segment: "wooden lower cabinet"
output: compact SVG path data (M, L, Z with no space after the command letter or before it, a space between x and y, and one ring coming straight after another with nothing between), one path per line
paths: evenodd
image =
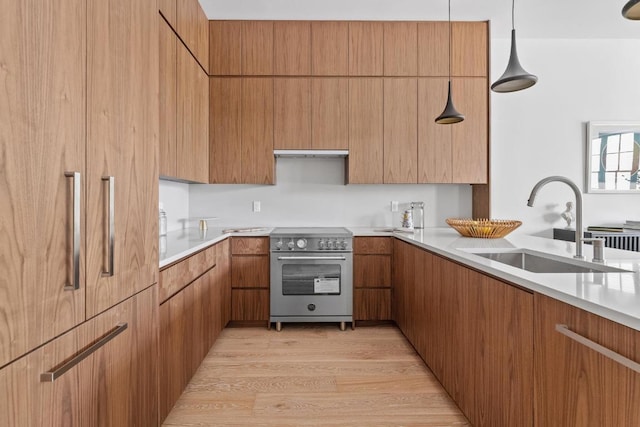
M353 316L354 320L363 320L367 321L384 320L391 320L391 288L371 289L362 289L356 288L354 291L354 299Z
M269 321L270 303L269 289L232 289L232 309L231 318L235 321Z
M535 426L640 426L640 373L626 367L558 331L556 325L565 325L569 330L585 339L592 341L640 364L640 332L540 294L535 294L535 413Z
M391 265L392 239L388 237L355 237L354 242L353 269L354 303L353 308L354 320L391 320Z
M231 320L238 321L268 321L270 310L270 278L269 237L233 237L231 244Z
M157 394L157 287L152 286L115 306L0 370L0 394L5 397L0 400L0 426L61 426L65 425L92 426L158 426ZM40 375L46 372L59 370L73 358L86 352L90 354L51 382L43 382ZM94 351L89 350L92 345L108 337L113 337Z

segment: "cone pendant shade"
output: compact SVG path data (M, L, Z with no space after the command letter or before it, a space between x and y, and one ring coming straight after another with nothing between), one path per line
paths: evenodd
M452 100L451 91L451 81L449 81L448 86L448 91L447 102L444 111L435 119L435 123L440 124L452 124L460 122L464 120L464 115L458 112L455 107Z
M506 69L502 76L495 82L491 85L491 89L496 92L502 93L519 91L533 86L538 80L536 76L525 71L521 65L518 58L516 46L516 34L515 29L512 29L511 40L511 51L509 61Z
M622 11L622 15L626 18L632 20L640 20L640 0L629 0L629 2L623 7Z

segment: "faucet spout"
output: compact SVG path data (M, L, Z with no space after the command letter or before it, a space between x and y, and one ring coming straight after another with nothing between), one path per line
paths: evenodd
M577 185L571 180L562 176L550 176L539 181L533 188L529 197L527 204L530 207L534 206L535 198L538 192L542 187L551 182L561 182L567 184L574 192L576 200L576 229L575 234L576 252L575 259L584 259L583 252L583 214L582 209L583 205L581 192Z

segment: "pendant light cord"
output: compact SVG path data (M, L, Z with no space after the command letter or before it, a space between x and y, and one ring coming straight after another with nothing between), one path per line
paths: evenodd
M515 28L515 0L512 0L512 30L516 29Z
M451 15L451 0L449 0L448 5L448 13L449 35L449 74L449 82L451 82L451 78L452 48L452 36Z

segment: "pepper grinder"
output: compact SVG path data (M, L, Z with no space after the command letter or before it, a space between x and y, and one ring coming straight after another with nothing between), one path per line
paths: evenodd
M414 228L419 229L424 229L424 202L411 202L410 207L413 214L413 222Z

